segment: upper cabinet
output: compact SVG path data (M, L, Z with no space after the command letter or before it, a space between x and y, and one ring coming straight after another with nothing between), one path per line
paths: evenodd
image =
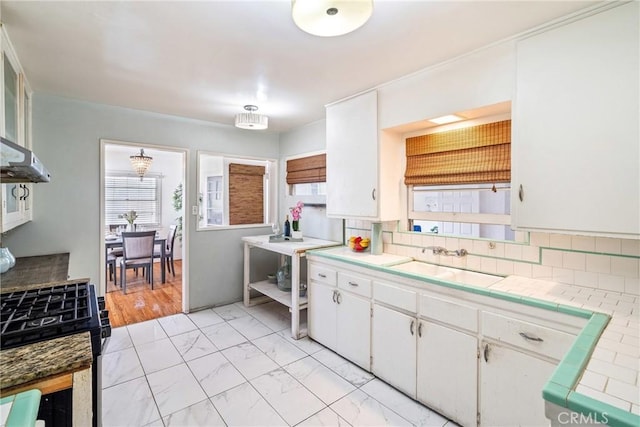
M0 116L0 134L11 141L27 148L31 148L31 91L21 66L4 29L0 33L0 78L3 83L0 92L0 102L3 112ZM2 185L2 233L32 220L32 184L11 183Z
M372 91L329 106L326 110L327 165L327 213L328 217L349 218L357 218L377 221L396 220L400 218L400 190L402 183L403 152L401 135L379 131L378 122L378 103L376 91Z
M622 237L638 237L640 233L639 54L639 31L638 2L631 2L519 41L517 45L517 75L513 117L512 172L512 221L515 228L523 230L539 230Z

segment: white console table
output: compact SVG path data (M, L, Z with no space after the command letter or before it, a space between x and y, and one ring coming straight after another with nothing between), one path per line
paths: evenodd
M307 250L342 245L338 242L305 237L302 242L285 241L281 242L270 242L268 235L242 237L244 244L244 277L243 281L244 301L245 306L250 306L274 300L290 308L291 316L291 333L295 340L307 335L300 330L300 311L307 307L307 297L299 297L300 281L300 259L304 257ZM265 280L254 282L250 281L251 264L250 257L252 248L258 248L280 254L282 257L291 255L291 292L281 291L276 284ZM251 288L264 296L251 299L250 294Z

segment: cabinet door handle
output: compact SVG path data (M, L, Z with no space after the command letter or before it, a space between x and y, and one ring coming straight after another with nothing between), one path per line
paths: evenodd
M15 199L19 196L16 196L16 190L17 186L13 186L11 190L11 194L14 199Z
M529 335L528 334L524 332L520 332L519 335L526 340L531 341L542 342L545 341L541 338Z
M375 196L376 190L375 188L373 189L372 190L371 196L374 201L376 200L376 194Z
M413 319L410 324L410 332L413 337L414 334L414 328L415 322Z
M418 324L418 335L421 339L422 335L422 328L423 324L424 323L420 322Z
M333 292L332 299L335 304L336 302L336 295L337 291L335 289Z
M337 297L336 297L338 305L339 304L341 304L341 300L342 301L340 292L336 291Z
M30 195L30 191L27 185L21 184L20 187L23 191L23 195L18 198L23 201L27 199L29 196Z
M519 187L518 196L520 201L522 202L524 198L524 192L522 184Z
M355 287L359 286L357 282L353 282L349 281L348 283L350 286L354 286Z
M483 353L485 362L488 362L489 344L485 344L484 351Z
M322 278L326 278L327 277L326 275L322 273L318 273L318 276Z

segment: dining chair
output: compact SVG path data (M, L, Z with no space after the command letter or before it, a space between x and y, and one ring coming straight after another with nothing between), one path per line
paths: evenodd
M166 269L171 272L175 278L174 254L173 256L174 248L174 244L177 232L177 225L170 225L168 235L166 240L165 253ZM154 258L161 258L162 254L160 249L156 249L154 253Z
M126 292L126 270L131 268L136 269L141 267L146 270L146 276L151 285L151 289L153 289L153 271L154 249L155 231L145 231L141 232L122 232L122 243L123 253L120 259L120 265L121 283L124 295Z

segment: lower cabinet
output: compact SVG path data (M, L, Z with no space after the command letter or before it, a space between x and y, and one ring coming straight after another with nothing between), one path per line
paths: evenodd
M416 339L417 323L416 318L392 309L373 303L372 332L372 372L377 376L395 387L414 399L416 398L416 354L417 343Z
M545 405L542 396L542 389L554 371L556 364L513 349L496 344L484 342L481 350L479 399L480 403L480 425L485 426L525 425L536 426L549 425L549 421L545 416Z
M462 425L469 426L476 425L477 417L478 342L477 337L437 324L421 320L418 327L417 370L417 400ZM492 425L510 425L508 423Z
M308 315L308 335L318 342L328 347L368 371L370 370L371 325L371 304L370 299L361 297L337 288L316 282L312 280L309 284Z

